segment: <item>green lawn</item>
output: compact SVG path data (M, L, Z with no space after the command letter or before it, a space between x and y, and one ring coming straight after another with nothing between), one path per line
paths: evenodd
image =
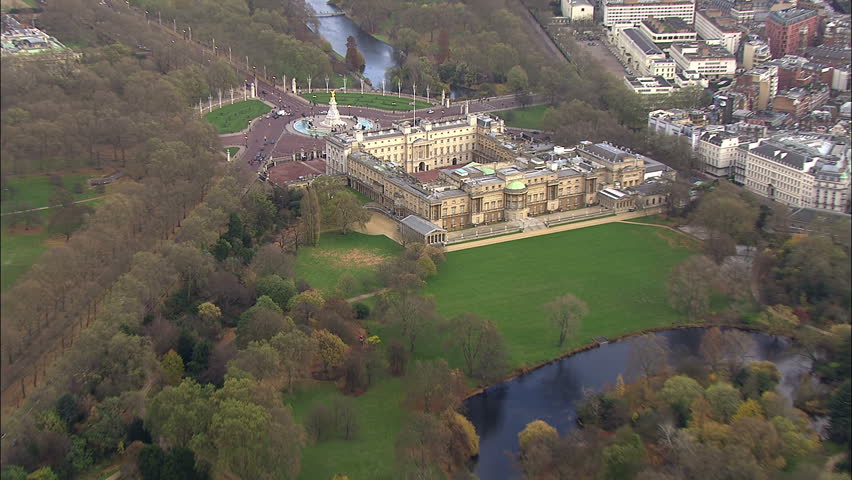
M364 394L354 398L359 414L361 428L359 437L352 441L330 440L311 445L304 449L302 454L300 479L321 480L331 479L335 473L345 473L352 479L368 479L381 480L393 478L394 441L398 431L404 414L400 404L402 396L402 380L390 377L382 380ZM313 401L318 400L330 403L332 398L340 394L332 384L325 382L308 390L285 398L285 403L292 406L296 418L302 422Z
M345 272L353 274L358 281L360 287L346 296L353 296L381 288L377 276L378 269L385 259L396 256L402 248L384 235L369 235L353 232L343 235L336 232L323 232L318 247L308 247L300 248L296 260L296 277L306 281L313 287L320 290L326 295L335 294L339 275Z
M529 107L493 112L505 121L506 126L519 128L534 129L542 129L542 121L546 112L550 107L547 105L538 105Z
M513 366L530 365L554 358L562 352L589 342L596 336L612 337L646 328L668 325L685 319L668 306L665 284L669 270L692 253L697 246L687 238L667 230L646 226L614 223L448 253L446 263L440 266L438 275L429 281L426 293L435 295L440 313L450 317L460 312L471 311L491 318L503 334L509 347ZM303 451L301 479L327 479L339 472L348 474L350 478L393 479L394 442L404 416L400 406L403 388L399 379L387 378L380 381L365 394L355 399L361 413L363 437L354 442L332 441L309 446ZM577 336L561 349L556 345L556 333L547 325L541 305L564 293L574 293L588 303L590 312ZM325 383L285 399L300 421L314 399L329 399L338 394L333 385ZM431 333L418 341L415 359L445 357L452 365L461 366L459 354L447 352L442 339ZM379 334L385 344L396 337L396 331L369 321L370 334ZM301 251L297 263L304 261Z
M4 291L14 283L31 268L33 264L47 249L43 242L50 236L41 229L36 234L9 234L4 227L0 237L0 258L2 262L2 268L0 268L0 290Z
M267 113L271 110L271 107L259 100L254 99L245 101L234 103L212 111L203 117L214 126L219 134L235 133L247 128L249 121Z
M223 151L228 152L230 152L230 155L232 159L234 158L239 151L240 147L228 147L223 149Z
M405 111L413 109L415 105L410 105L411 98L404 95L400 98L395 95L387 94L385 97L380 94L340 93L336 93L336 100L339 108L346 106L361 106L396 111ZM320 92L313 92L300 95L305 99L321 104L328 104L330 97L330 93ZM416 104L417 109L422 109L432 106L432 104L417 99Z
M628 220L633 222L654 224L668 226L674 226L678 224L676 220L671 217L664 215L658 214L635 218Z
M463 312L472 312L491 318L508 343L512 366L531 365L551 359L568 350L589 343L597 336L613 337L645 328L661 326L683 321L684 317L670 307L667 300L666 281L669 271L693 252L684 246L699 247L685 236L654 227L616 223L607 224L448 253L447 262L439 267L439 274L428 282L425 293L436 296L439 313L448 318ZM560 349L556 343L556 334L546 320L542 305L565 293L574 293L588 304L589 312L579 333ZM461 366L460 357L448 355L440 338L426 335L418 345L417 355L422 358L446 357L453 365ZM397 333L375 324L375 331L385 339Z
M49 206L49 200L56 188L50 184L48 175L31 175L33 176L10 177L6 179L8 185L12 190L12 194L0 204L0 212L5 213L19 209L18 203L27 203L33 208L37 208ZM72 195L75 201L100 196L94 188L90 188L85 182L92 176L83 174L70 174L68 175L61 175L64 186ZM83 184L83 193L75 194L72 189L77 182Z

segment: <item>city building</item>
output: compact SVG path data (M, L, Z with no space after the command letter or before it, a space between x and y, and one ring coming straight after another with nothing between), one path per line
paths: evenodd
M818 17L815 11L805 9L791 8L784 10L770 12L765 22L765 32L773 58L780 58L786 55L796 55L802 52L807 48L814 45L818 31Z
M740 136L722 131L716 131L703 133L698 141L697 152L699 159L704 163L704 172L717 177L729 177L733 175L733 166L735 162L737 148L740 143Z
M641 95L658 94L669 94L674 90L674 86L672 84L662 77L639 77L625 76L624 79L625 83L633 92Z
M780 92L773 100L772 105L772 112L787 113L797 119L801 119L812 111L818 109L827 102L830 97L830 89L823 84L822 88L815 88L807 89L799 87Z
M846 46L824 45L810 47L805 50L804 56L816 63L836 67L842 67L852 63L852 48L847 44Z
M489 162L511 159L511 155L501 144L504 124L502 120L488 116L467 115L437 122L433 122L423 119L415 126L406 121L389 128L373 131L333 135L326 138L327 174L347 174L348 170L346 163L350 153L357 151L368 153L383 161L391 162L402 167L408 173L423 172L474 161Z
M736 27L737 23L735 18L728 16L723 16L721 10L715 9L710 9L696 12L695 29L697 33L704 41L717 42L726 48L730 53L734 54L738 52L742 36L742 32Z
M847 48L852 44L852 18L848 15L836 15L838 16L827 17L824 27L823 34L823 45L836 47Z
M742 67L749 70L772 59L769 45L761 40L751 40L743 44L742 61Z
M619 30L615 38L615 53L625 65L632 69L637 76L644 77L662 77L668 80L674 80L676 72L676 67L674 62L666 57L665 53L639 29L633 28L625 28Z
M660 19L653 17L649 17L641 22L639 29L643 35L656 44L666 44L675 42L692 41L697 40L697 33L693 31L692 26L681 19L676 17L672 17Z
M561 0L561 6L562 16L566 18L572 23L576 22L587 21L591 22L594 18L594 6L587 0Z
M772 65L765 66L751 69L738 76L736 82L738 88L734 91L744 92L748 90L742 87L754 86L753 95L753 109L758 110L765 110L769 108L770 103L778 93L778 70L776 66Z
M653 111L648 114L648 130L657 134L684 137L689 143L692 149L696 150L698 146L698 141L702 134L709 131L717 131L725 128L721 125L711 125L707 115L704 111L696 110L668 109L670 110L659 110Z
M733 77L737 69L736 58L726 48L719 45L711 45L704 41L686 42L673 43L669 51L671 57L681 70L696 72L708 78Z
M572 150L559 147L515 144L501 133L502 125L488 115L469 115L448 120L445 125L426 130L426 125L413 126L395 125L389 129L370 132L359 140L357 135L342 133L327 137L327 174L346 174L352 188L364 194L399 218L406 218L400 232L408 238L421 238L430 243L438 244L446 240L445 231L504 221L522 222L529 217L582 208L599 203L598 191L605 188L629 188L644 184L649 169L652 177L669 177L671 172L666 166L647 158L605 143L583 142ZM448 163L439 145L448 145L470 145L456 164ZM432 142L433 148L412 153L413 159L404 158L395 147L403 144L423 146L424 142ZM446 134L434 138L437 131Z
M609 27L630 25L638 28L642 21L650 17L660 18L675 17L679 18L690 24L694 23L695 9L695 1L672 0L668 1L662 0L603 0L603 25Z
M850 193L850 146L848 138L813 134L780 134L749 143L741 143L736 152L735 180L743 183L748 190L792 207L813 208L848 213Z

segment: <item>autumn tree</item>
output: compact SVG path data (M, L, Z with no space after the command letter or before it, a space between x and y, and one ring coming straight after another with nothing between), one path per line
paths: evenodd
M244 312L240 317L237 327L237 343L241 346L247 346L251 341L264 340L268 340L280 332L284 331L288 331L293 328L293 322L289 318L284 316L280 307L270 298L266 296L261 296L253 306Z
M435 302L434 297L426 297L404 291L396 290L384 296L386 303L383 309L382 317L387 323L396 327L406 342L410 353L414 352L418 339L428 329L435 326L438 318L435 308Z
M396 446L396 456L399 478L410 479L428 479L439 478L442 473L442 469L447 463L450 455L449 448L451 434L443 423L433 415L421 412L413 412L403 424L397 437Z
M522 431L518 433L518 440L520 447L520 452L521 462L525 471L530 478L536 478L551 467L554 460L553 455L553 449L558 439L558 434L554 428L542 420L536 420L526 425Z
M339 367L343 362L345 353L348 348L344 342L337 336L326 330L313 330L312 337L316 343L317 353L323 362L324 370L327 373L331 369Z
M310 372L310 367L311 361L316 353L316 343L313 337L306 335L301 329L294 329L286 333L280 333L271 338L270 343L278 352L281 364L287 375L287 383L286 388L288 392L292 392L294 383L308 376Z
M394 340L389 345L387 350L388 364L391 375L397 376L401 376L405 374L407 364L409 355L407 350L403 344L398 340Z
M454 408L460 403L466 389L464 382L464 375L460 370L450 369L444 358L432 361L417 361L414 367L406 379L407 383L405 398L405 402L414 408L427 412L439 412L446 408Z
M567 294L549 303L545 304L545 309L553 326L558 332L558 345L562 347L566 339L575 334L579 328L582 320L588 313L588 305L573 294Z
M346 44L347 48L345 58L346 65L353 71L358 72L363 72L365 67L365 62L363 54L357 49L357 44L355 39L352 35L347 38Z
M699 351L702 357L714 372L718 369L721 364L723 359L722 340L722 333L719 327L713 327L706 330L703 335L701 343L699 347Z
M505 343L501 335L492 321L471 313L462 313L450 321L449 336L451 345L462 353L468 375L490 380L500 375L508 365Z

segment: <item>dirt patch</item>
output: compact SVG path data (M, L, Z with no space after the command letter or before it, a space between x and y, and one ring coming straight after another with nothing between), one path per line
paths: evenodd
M344 251L313 251L312 256L325 259L337 267L373 267L383 264L388 259L384 256L369 250L356 248Z
M658 230L655 233L656 236L667 243L671 248L681 248L691 250L696 250L697 248L695 242L689 239L682 235L668 235L663 232Z

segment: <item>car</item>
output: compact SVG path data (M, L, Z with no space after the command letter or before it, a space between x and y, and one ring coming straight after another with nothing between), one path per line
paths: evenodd
M434 114L434 110L431 109L426 112L429 114Z
M267 114L266 113L265 118L268 119L272 118L272 114Z
M326 114L329 112L326 110L324 110L319 113L321 114Z
M268 93L266 90L262 90L261 92L264 96L265 95Z

